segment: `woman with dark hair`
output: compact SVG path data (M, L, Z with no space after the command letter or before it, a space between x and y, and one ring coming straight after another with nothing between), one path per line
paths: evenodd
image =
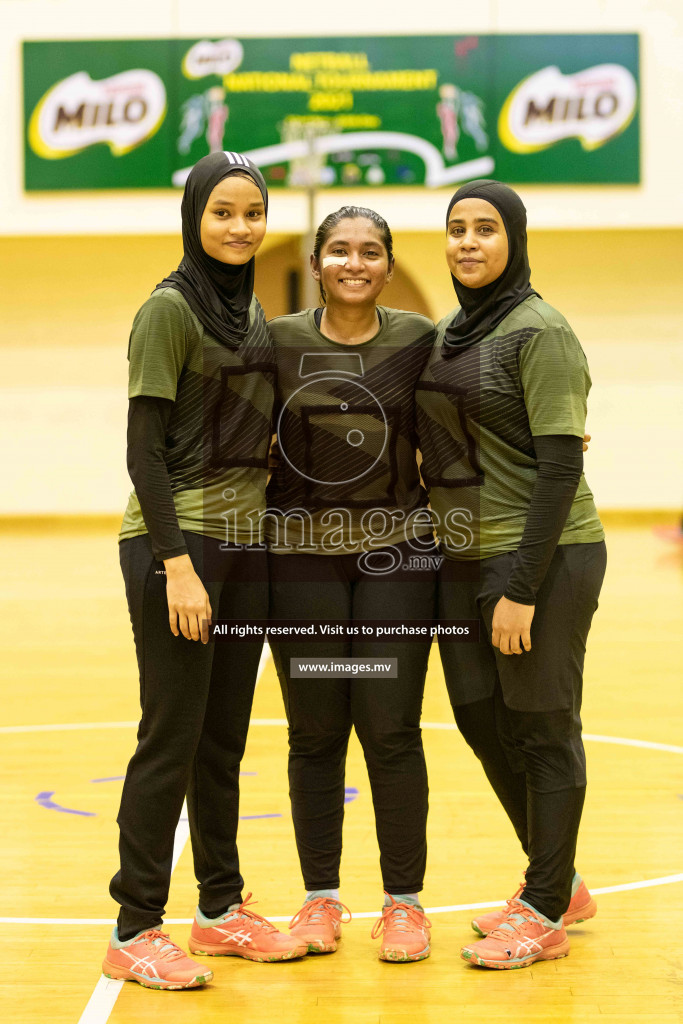
M480 643L439 643L448 690L458 727L480 760L530 860L523 885L504 910L480 917L472 925L485 938L462 949L468 962L495 968L511 968L567 955L569 946L563 924L593 916L596 906L573 866L586 783L580 714L585 644L607 564L604 533L583 474L582 444L590 379L584 354L566 318L541 299L531 286L526 237L526 211L517 193L499 182L480 179L458 189L448 206L446 258L461 307L438 323L436 347L417 389L418 423L424 473L444 557L439 584L439 620L478 620Z
M179 268L159 284L134 318L129 348L128 468L134 485L120 533L120 555L139 665L142 713L136 750L128 766L119 815L121 865L109 889L121 908L103 965L107 977L136 981L148 988L181 989L205 984L213 975L191 959L160 929L168 895L176 827L186 794L199 903L190 938L192 952L271 961L303 956L306 947L252 912L243 900L236 837L239 815L239 778L262 643L208 643L210 618L265 620L268 602L266 552L250 547L250 511L264 507L274 385L273 352L262 309L253 293L254 257L265 235L268 197L262 173L242 155L220 152L199 160L188 177L181 208L184 256Z
M372 210L346 206L324 219L316 235L310 270L320 284L323 306L270 321L278 367L277 466L269 485L266 527L271 583L271 617L300 620L317 628L317 637L271 642L289 724L289 779L295 832L307 896L291 925L291 933L307 943L309 952L333 952L340 935L343 906L339 897L347 745L354 726L367 763L375 814L386 906L375 930L383 935L380 958L399 962L421 960L429 955L429 925L419 902L426 862L427 777L419 727L435 600L435 553L431 521L417 466L413 394L433 341L433 323L422 316L376 304L394 269L392 239L387 223ZM394 662L389 678L368 669L373 658L385 662L389 654ZM393 639L390 644L378 642L375 630L379 622ZM321 657L338 664L336 676L320 663ZM306 670L295 664L303 659L315 662Z

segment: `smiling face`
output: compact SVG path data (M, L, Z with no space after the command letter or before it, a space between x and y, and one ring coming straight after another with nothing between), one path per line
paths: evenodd
M460 283L471 288L480 288L496 280L506 268L509 251L507 234L500 214L492 204L480 198L466 198L455 204L449 214L446 248L446 260L451 272Z
M319 261L311 256L311 268L314 279L322 283L328 304L347 304L362 305L375 303L385 285L391 278L393 270L393 260L389 260L388 253L380 232L373 222L365 218L345 218L334 227L321 247ZM325 258L330 256L344 259L343 263L324 266Z
M231 174L218 183L212 191L206 204L200 224L200 238L203 249L211 257L226 264L239 265L247 263L259 248L266 232L266 222L264 202L260 190L251 179Z

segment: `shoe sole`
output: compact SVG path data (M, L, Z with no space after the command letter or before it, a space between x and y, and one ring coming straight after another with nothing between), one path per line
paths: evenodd
M264 963L287 961L306 956L306 949L301 946L280 953L266 954L261 955L257 952L244 949L226 949L222 944L206 944L201 948L190 941L189 948L193 955L214 956L238 956L255 962Z
M380 960L390 963L397 963L416 962L428 958L431 951L429 945L419 952L414 954L407 954L403 951L391 950L380 951L379 956Z
M597 913L597 903L591 898L587 904L571 912L567 912L563 917L563 926L565 927L581 923L594 917ZM488 937L489 932L483 931L479 926L476 920L472 920L470 923L473 931L482 938Z
M294 935L295 938L300 938L301 942L308 944L306 948L307 952L315 955L320 954L329 954L337 951L337 943L341 941L342 936L339 933L331 943L325 944L322 939L316 940L309 940L299 936Z
M507 961L491 960L482 957L475 951L466 946L461 951L461 958L469 963L488 968L499 969L519 969L543 960L552 960L566 957L569 953L569 942L566 940L553 946L547 947L537 953L521 959Z
M325 944L321 941L317 943L309 942L307 946L307 952L314 955L323 954L330 954L337 951L337 943L335 942L331 944Z
M180 990L203 986L213 979L213 971L208 971L203 975L196 976L188 982L165 982L161 980L154 981L148 978L143 978L124 968L120 968L105 961L103 965L103 975L111 980L133 981L146 988L158 990Z

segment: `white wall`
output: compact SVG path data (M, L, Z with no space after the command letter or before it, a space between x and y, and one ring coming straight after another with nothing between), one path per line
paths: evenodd
M8 385L0 389L0 435L9 438L4 448L3 485L0 514L122 514L131 485L125 466L126 366L122 348L95 349L33 348L29 352L33 363L31 386L24 386L27 353L17 348L3 350L2 357ZM681 457L683 446L683 346L665 340L650 350L640 343L628 342L615 351L615 344L595 342L585 346L593 380L587 428L594 438L585 460L585 473L600 509L679 509L683 504Z
M641 46L643 163L641 186L597 187L525 187L521 190L530 212L530 227L683 226L683 190L679 187L683 153L680 112L683 89L682 0L573 0L570 5L556 5L538 0L481 0L476 5L458 0L376 0L359 8L341 4L324 5L318 0L263 0L257 5L216 0L122 0L112 5L82 0L5 0L0 3L0 94L3 98L0 125L0 234L175 233L179 225L178 199L172 192L127 194L115 193L24 195L22 188L22 130L20 44L23 39L235 36L280 35L290 36L514 32L640 32ZM395 229L440 229L443 215L443 192L412 192L409 204L400 190L376 190L374 200ZM270 230L289 232L302 230L306 220L304 197L289 193L273 203ZM345 199L352 202L354 193L344 190Z
M657 275L657 234L646 230L630 235L628 228L683 227L681 100L683 93L682 0L575 0L563 7L540 0L481 0L476 4L451 0L375 0L361 8L310 0L262 0L259 5L219 0L118 0L114 5L83 0L0 0L0 235L179 234L179 195L171 192L24 195L22 185L22 114L20 44L23 39L284 35L291 36L505 32L637 32L641 33L642 133L642 185L635 187L524 187L531 228L624 228L624 245L634 247L634 260L643 259L643 275ZM0 433L7 438L1 513L119 512L129 487L125 471L125 365L121 349L22 349L20 339L0 319L3 377L0 406ZM588 477L601 507L675 507L681 504L680 454L683 449L683 350L680 339L680 316L672 312L665 337L657 330L625 345L595 341L588 352L594 381L589 427L596 439L587 464ZM444 192L376 190L372 198L396 230L442 230ZM307 220L303 196L278 194L269 223L270 232L299 233ZM598 243L586 255L586 274L601 252ZM321 202L327 212L337 201L329 192ZM354 201L354 194L344 190L344 201ZM31 384L25 387L28 360ZM367 191L356 195L367 202Z

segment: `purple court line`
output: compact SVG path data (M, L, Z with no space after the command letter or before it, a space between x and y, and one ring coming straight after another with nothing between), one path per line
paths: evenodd
M50 810L55 810L62 813L72 814L82 816L96 816L95 812L91 812L75 809L66 808L58 804L51 799L54 795L55 791L43 791L35 796L35 801L41 806Z
M52 799L56 791L41 791L34 799L38 804L46 809L74 815L91 817L96 816L96 812L90 812L61 806ZM239 820L253 820L281 818L283 813L271 813L255 815L241 815ZM353 802L358 796L360 791L355 787L345 787L345 804ZM126 776L117 776L115 777L106 777L90 780L93 783L97 783L122 780ZM257 772L241 772L240 775L256 776ZM185 817L180 821L188 821Z
M107 777L92 779L90 783L98 783L114 781L121 781L125 779L125 776L113 776L111 777ZM255 772L240 772L240 776L255 776L258 774Z
M269 813L271 814L247 815L240 815L239 820L252 820L270 818L279 818L283 816L281 813ZM178 821L187 822L189 819L185 817L181 817Z

